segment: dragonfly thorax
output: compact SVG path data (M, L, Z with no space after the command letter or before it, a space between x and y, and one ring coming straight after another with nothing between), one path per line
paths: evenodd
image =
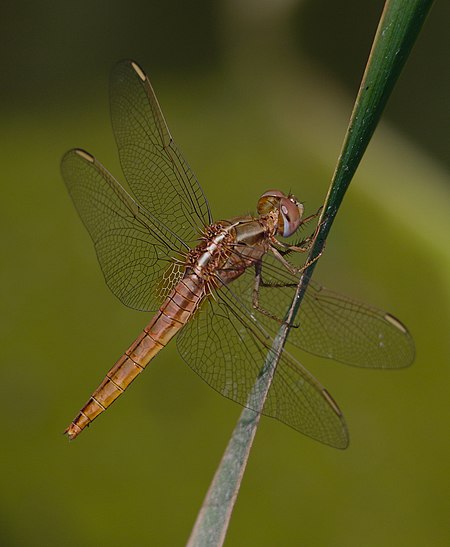
M230 244L236 239L232 231L233 225L223 226L220 222L207 227L201 240L200 244L190 251L187 258L187 266L197 275L202 278L207 279L226 261L230 253Z
M297 230L301 223L303 212L303 204L299 202L292 194L287 195L278 190L271 190L264 193L260 198L258 202L257 208L259 215L266 215L272 213L277 213L276 232L284 237L289 237Z

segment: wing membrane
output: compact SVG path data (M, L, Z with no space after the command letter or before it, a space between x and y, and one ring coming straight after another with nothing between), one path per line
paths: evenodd
M203 228L212 222L208 203L196 178L179 151L171 135L149 80L142 70L136 63L127 60L119 63L112 71L110 88L111 116L122 168L128 183L137 199L145 208L173 230L182 239L190 245L196 241Z
M72 200L93 241L100 264L107 284L112 291L125 305L141 310L153 310L158 308L168 289L181 276L181 269L171 260L186 248L178 237L138 204L113 177L93 156L81 150L71 150L63 157L61 167L62 174Z
M261 324L254 320L228 287L222 287L213 299L206 300L196 318L184 327L177 340L177 346L183 358L194 371L213 388L226 397L255 410L249 397L273 341ZM339 409L323 387L302 365L291 356L283 352L274 375L271 387L262 414L278 419L302 433L328 445L339 448L345 448L348 444L348 434L344 419Z
M310 281L295 321L297 328L292 328L288 338L289 342L304 350L319 356L332 359L356 366L371 368L400 368L410 365L414 358L414 344L411 336L404 325L390 314L329 290L315 282ZM260 287L259 298L260 306L282 320L293 298L300 277L290 274L272 255L268 254L263 259L262 276L267 286ZM244 306L254 314L270 333L274 334L280 328L278 322L253 309L252 297L255 271L249 268L242 276L233 282L232 289L240 298Z

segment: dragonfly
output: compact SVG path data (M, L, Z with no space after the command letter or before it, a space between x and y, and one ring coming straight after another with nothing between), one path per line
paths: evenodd
M292 195L275 189L263 192L257 203L257 213L214 222L209 204L197 179L174 142L148 77L136 61L127 60L117 63L111 74L110 87L111 119L123 172L132 194L91 154L81 149L72 149L65 154L61 164L62 176L75 206L92 239L106 283L123 304L138 310L155 312L152 319L114 365L65 431L69 439L74 439L116 400L176 334L179 354L203 380L223 396L251 408L249 396L297 288L302 271L290 258L291 253L302 253L309 249L313 235L290 245L286 238L293 236L319 213L304 217L304 206ZM356 366L389 369L408 366L414 359L414 343L406 327L391 314L343 296L310 281L288 342L312 354ZM350 443L347 426L340 408L320 382L287 351L282 350L262 412L325 444L343 449Z

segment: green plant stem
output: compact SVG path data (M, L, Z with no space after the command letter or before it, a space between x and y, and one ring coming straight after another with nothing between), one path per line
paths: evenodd
M387 0L384 8L369 57L334 174L330 186L319 223L318 233L306 262L307 266L300 279L295 296L286 316L286 324L281 327L250 395L249 404L254 410L244 408L227 447L207 494L188 543L189 547L219 546L223 544L259 421L278 361L289 333L289 325L293 322L314 269L323 249L330 229L346 191L375 130L389 96L401 71L432 4L432 0Z

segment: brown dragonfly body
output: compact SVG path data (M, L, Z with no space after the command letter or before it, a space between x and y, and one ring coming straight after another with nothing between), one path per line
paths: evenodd
M231 282L242 274L246 268L254 265L270 248L270 240L276 232L273 212L259 218L245 217L219 222L209 227L201 243L188 254L184 276L175 286L151 321L111 369L66 431L70 439L74 438L100 414L108 408L189 320L198 308L201 302L214 288L217 273L221 272L224 283Z
M176 334L179 353L197 374L221 394L243 405L252 407L249 396L296 289L303 268L287 261L287 257L304 252L310 247L313 236L292 244L280 242L279 237L288 238L318 214L303 218L303 205L293 197L276 190L266 191L258 201L258 216L237 217L227 221L213 222L208 203L197 180L174 143L150 83L142 69L133 61L122 61L113 71L111 79L111 115L122 167L134 197L90 154L80 149L70 150L62 159L62 174L74 203L92 239L108 286L124 304L142 311L156 311L151 321L117 362L66 430L72 440L116 399ZM295 327L290 332L289 341L306 351L357 366L380 368L396 368L410 365L414 356L414 344L405 326L390 314L332 292L310 281L305 293ZM277 356L278 363L263 409L264 414L274 417L316 440L338 448L348 446L348 433L342 413L327 391L296 359L284 350Z

